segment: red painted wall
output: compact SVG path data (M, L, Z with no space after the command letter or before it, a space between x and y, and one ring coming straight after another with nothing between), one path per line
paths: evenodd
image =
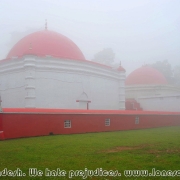
M94 113L87 113L87 110L85 114L84 112L78 113L72 113L68 112L62 113L32 113L18 112L14 113L8 112L2 114L2 121L5 140L6 139L24 137L36 136L49 135L50 133L57 134L71 134L76 133L97 132L109 131L126 130L139 129L146 128L150 128L166 126L173 126L180 125L180 113L153 113L135 113L128 112L119 114L117 113L112 114L108 113L100 114ZM64 120L71 120L71 128L64 128ZM105 126L105 119L110 119L110 126ZM139 116L139 124L135 124L135 120L136 116Z
M2 125L2 113L0 113L0 130L1 132L3 128Z
M2 113L0 113L0 140L4 140L3 126L2 117Z

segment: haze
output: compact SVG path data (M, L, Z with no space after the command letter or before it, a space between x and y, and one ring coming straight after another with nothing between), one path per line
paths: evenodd
M151 63L167 59L172 65L180 65L180 0L37 0L0 0L0 59L5 59L8 52L16 42L27 34L36 31L45 29L45 18L48 22L48 29L54 31L58 32L66 36L76 43L82 51L87 60L93 60L94 54L105 48L112 48L115 54L115 62L117 63L121 62L123 66L127 71L127 74L133 70L145 64Z

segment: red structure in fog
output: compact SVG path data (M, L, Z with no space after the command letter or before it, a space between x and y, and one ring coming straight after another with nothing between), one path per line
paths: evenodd
M127 111L128 110L144 110L140 107L140 103L138 103L135 99L126 99L125 106Z
M72 134L79 133L100 132L111 131L128 130L150 128L160 127L167 126L175 126L180 125L180 113L176 112L159 112L137 111L102 110L71 110L49 109L3 109L4 112L0 113L0 140L25 137L40 136L44 136L54 134Z

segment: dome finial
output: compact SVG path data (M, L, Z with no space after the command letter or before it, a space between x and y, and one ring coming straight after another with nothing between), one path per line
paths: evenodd
M47 30L47 19L45 19L45 30Z

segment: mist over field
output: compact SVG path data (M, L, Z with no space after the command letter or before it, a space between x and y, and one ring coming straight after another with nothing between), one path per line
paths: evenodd
M179 46L180 48L180 13L179 9L180 5L180 0L106 0L35 0L27 1L29 0L1 0L0 5L0 59L5 59L9 51L16 42L23 37L28 34L45 28L45 19L47 19L48 29L63 34L72 40L81 50L87 60L92 60L97 52L101 51L105 48L111 48L115 55L114 63L119 64L121 60L122 66L126 69L128 74L133 70L145 64L156 63L154 62L166 60L173 66L179 65L180 55Z

